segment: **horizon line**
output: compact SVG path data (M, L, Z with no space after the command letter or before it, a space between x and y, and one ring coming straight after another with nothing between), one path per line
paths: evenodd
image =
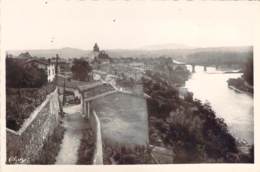
M254 45L225 45L223 46L201 46L195 47L197 46L191 46L180 48L161 48L155 49L157 48L141 48L114 48L100 49L103 50L137 50L151 51L166 50L187 50L198 49L215 48L227 48L244 47L254 47ZM46 50L55 50L70 49L74 49L86 51L92 51L92 49L77 48L73 47L65 46L64 47L56 48L40 48L22 49L6 49L5 52L12 51L29 51Z

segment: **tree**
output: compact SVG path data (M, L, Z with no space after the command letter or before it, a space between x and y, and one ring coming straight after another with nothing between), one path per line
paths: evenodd
M90 75L89 75L92 70L92 68L88 62L82 59L74 59L73 62L73 67L72 65L71 70L73 74L73 79L83 81L89 81L90 79Z
M26 52L19 54L18 58L32 58L31 54L29 52Z
M244 74L243 72L243 77L249 84L253 85L254 80L253 75L254 71L253 70L253 57L250 57L247 61L245 65Z
M10 88L37 88L43 86L47 81L47 75L45 71L34 66L29 66L25 67L20 63L18 63L22 60L18 59L10 58L6 58L6 86Z

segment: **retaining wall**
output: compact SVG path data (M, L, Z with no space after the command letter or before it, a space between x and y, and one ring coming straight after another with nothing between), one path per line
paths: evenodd
M97 165L99 164L103 164L103 147L101 131L101 126L100 121L95 111L92 111L92 112L89 119L90 119L90 123L93 130L94 130L95 138L95 149L93 159L93 164Z
M6 129L6 140L7 156L6 163L25 164L29 164L35 160L39 158L39 153L43 146L45 140L48 136L52 134L54 130L57 126L59 122L59 102L58 93L57 89L47 96L45 101L33 111L28 119L24 123L21 128L17 131Z

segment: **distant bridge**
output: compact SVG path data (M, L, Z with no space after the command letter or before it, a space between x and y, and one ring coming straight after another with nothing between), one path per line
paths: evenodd
M208 71L207 70L208 67L212 67L212 65L198 64L185 64L187 65L191 65L192 67L192 73L195 73L196 71L196 66L203 66L204 71ZM215 65L215 68L218 69L218 65Z
M211 66L209 65L204 64L192 63L186 63L182 62L172 59L172 62L176 65L190 65L192 68L192 72L195 73L196 71L196 66L203 66L205 72L206 70L207 72L207 67ZM218 65L215 65L216 69L218 68Z

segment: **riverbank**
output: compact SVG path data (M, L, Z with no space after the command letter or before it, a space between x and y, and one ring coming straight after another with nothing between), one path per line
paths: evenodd
M253 93L252 93L245 91L239 89L234 86L228 85L229 88L234 90L235 91L239 93L247 94L253 97Z
M248 163L252 162L249 155L244 154L238 150L235 138L230 133L224 120L225 119L218 118L209 104L205 104L198 100L194 100L193 98L185 99L181 99L179 98L177 89L172 86L162 82L153 80L152 81L144 80L144 88L145 92L152 97L147 102L149 118L149 127L150 143L154 145L164 147L173 150L175 155L173 163Z
M248 95L253 96L254 89L253 86L252 86L247 83L246 82L242 77L238 78L231 78L227 81L228 85L228 87L236 91L236 92L248 94Z
M187 81L185 85L187 89L193 93L195 99L197 99L204 103L208 102L211 106L217 117L224 120L231 135L235 138L237 147L240 153L241 158L243 154L249 154L249 150L253 146L254 142L254 116L253 97L246 93L239 90L235 91L236 87L229 88L227 80L241 77L242 73L220 73L212 76L209 72L204 72L202 68L199 72L192 74L192 77ZM239 162L249 162L244 159ZM211 71L215 71L215 69L210 69ZM208 84L202 84L206 82Z

